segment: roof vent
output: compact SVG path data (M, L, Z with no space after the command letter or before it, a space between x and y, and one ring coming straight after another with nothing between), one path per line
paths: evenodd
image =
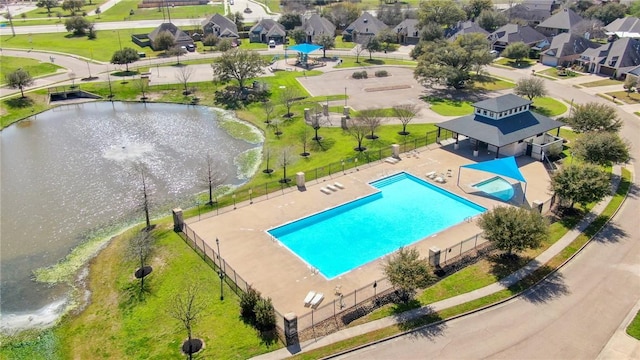
M368 23L368 19L365 18L363 21L364 23Z

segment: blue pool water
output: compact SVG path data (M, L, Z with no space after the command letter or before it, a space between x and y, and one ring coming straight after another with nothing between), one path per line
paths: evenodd
M513 187L509 182L498 176L492 178L473 185L473 187L478 189L488 194L504 201L509 201L514 195L514 191Z
M431 235L463 221L467 217L478 215L486 209L465 199L441 189L407 173L402 173L370 183L379 190L379 192L322 212L267 231L311 266L317 269L327 278L335 277Z

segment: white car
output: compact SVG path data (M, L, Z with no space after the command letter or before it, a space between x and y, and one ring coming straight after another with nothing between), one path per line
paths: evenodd
M270 48L275 48L276 46L276 44L274 40L270 40L268 44Z

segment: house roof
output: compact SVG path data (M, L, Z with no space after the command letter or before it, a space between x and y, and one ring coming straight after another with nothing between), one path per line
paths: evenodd
M581 54L588 49L594 49L601 46L600 45L592 42L582 36L569 33L564 33L554 36L548 50L544 51L543 54L549 56L559 58L572 55Z
M232 36L239 37L238 32L237 25L232 21L226 17L218 13L217 13L202 21L201 25L204 27L209 24L211 24L220 27L220 33L219 31L221 37L228 37Z
M450 28L445 31L445 37L452 41L461 35L465 34L474 33L479 33L485 35L489 35L489 32L480 27L476 22L470 21L463 21L465 22L459 21L454 27Z
M502 147L560 127L564 125L563 123L539 114L528 111L505 117L497 120L474 114L458 118L437 124L437 126L478 140L498 147Z
M163 23L155 29L150 33L148 34L148 38L153 42L158 34L165 31L169 32L174 38L177 43L184 42L188 42L192 41L191 37L186 33L171 23Z
M419 37L419 32L420 30L419 25L419 21L416 19L405 19L392 30L398 34L402 34L409 37Z
M526 44L531 45L546 39L546 36L529 26L523 26L516 24L507 24L488 35L488 40L496 42L501 42L509 44L516 42L523 42Z
M610 47L607 55L602 64L602 65L620 70L620 72L626 72L640 65L640 40L631 38L621 38L610 44Z
M527 7L524 3L515 5L508 9L504 10L504 13L511 18L517 18L525 20L529 22L541 22L545 20L551 16L551 12L550 8L534 6Z
M317 14L313 14L308 18L303 20L302 26L300 28L308 35L315 36L325 34L335 34L336 26L332 22L325 18Z
M267 34L268 36L275 35L285 36L286 32L284 26L276 21L272 19L262 19L250 29L250 32L256 34Z
M472 105L473 107L483 109L494 112L501 112L516 108L521 106L525 106L531 104L532 102L521 97L513 94L508 94L500 96L477 102Z
M640 37L640 20L636 17L625 17L623 18L617 19L612 22L604 27L607 35L615 35L621 38L627 37L631 37L635 38Z
M383 29L388 28L388 26L371 14L365 11L362 15L348 26L343 32L343 34L351 34L355 32L361 34L365 34L376 35L379 31Z
M567 8L564 8L541 23L536 27L541 27L553 29L559 29L568 31L574 26L584 19L572 10Z

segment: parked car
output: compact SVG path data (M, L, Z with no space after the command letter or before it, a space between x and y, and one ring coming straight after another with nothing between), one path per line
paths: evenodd
M275 48L276 46L276 44L274 40L270 40L268 44L270 48Z
M196 47L195 46L194 44L190 44L186 45L186 47L187 51L191 52L195 52Z

